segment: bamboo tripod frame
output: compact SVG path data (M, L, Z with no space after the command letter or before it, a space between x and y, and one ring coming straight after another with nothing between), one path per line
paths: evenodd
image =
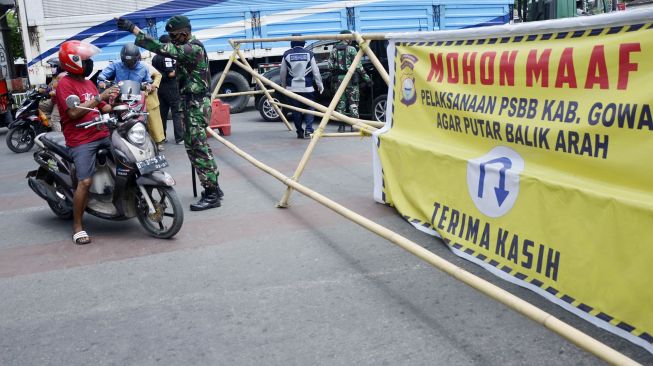
M212 100L218 96L227 96L245 95L251 92L224 94L217 94L225 79L227 73L234 64L249 73L255 79L258 86L261 90L254 93L264 93L268 101L286 125L289 131L292 129L280 107L291 109L320 116L322 119L311 140L292 178L298 180L302 174L319 139L324 133L324 129L331 118L343 122L348 123L362 131L362 135L370 135L379 128L385 126L382 122L362 120L349 117L334 111L338 102L345 91L363 55L367 55L387 85L389 85L389 76L382 64L368 45L368 40L384 39L384 35L372 35L364 37L357 33L351 34L301 36L254 39L233 40L229 41L234 50L212 94ZM240 44L244 43L276 41L291 41L294 40L345 40L358 41L360 49L334 96L328 108L283 88L277 84L259 74L250 65L240 49ZM306 109L290 106L279 103L274 100L264 84L268 85L276 91L307 105L320 112L313 112ZM282 209L288 207L288 202L292 189L289 185L277 206Z
M386 239L421 259L436 268L510 308L561 336L576 345L610 364L619 365L640 365L635 361L610 347L505 290L449 262L424 248L418 244L365 217L302 185L295 180L264 164L226 140L210 128L206 131L221 143L258 168L269 174L289 187L310 198L370 231Z

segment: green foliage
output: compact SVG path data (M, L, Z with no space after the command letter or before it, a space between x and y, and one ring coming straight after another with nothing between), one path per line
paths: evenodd
M21 58L25 58L24 53L18 18L18 14L13 9L7 10L6 16L7 24L10 30L10 38L8 41L9 51L13 58L14 59Z

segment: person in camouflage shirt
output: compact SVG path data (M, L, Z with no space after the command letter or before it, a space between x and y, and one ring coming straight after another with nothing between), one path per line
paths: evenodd
M328 67L332 74L331 80L332 84L332 90L335 91L342 82L354 59L358 51L355 47L351 46L349 40L343 40L334 46L329 55L328 62ZM358 106L360 98L360 92L359 87L361 76L364 82L370 82L370 78L363 68L361 62L357 66L357 70L337 104L336 111L342 114L355 118L359 118ZM345 123L341 122L338 128L338 132L345 132ZM339 34L351 34L350 30L343 30Z
M178 15L170 18L166 25L166 30L170 36L172 43L162 43L144 33L129 20L122 18L117 19L118 28L133 33L136 37L136 44L154 53L177 60L177 74L181 96L184 131L184 144L191 163L197 172L202 185L205 189L200 200L196 203L189 205L192 211L204 210L220 206L220 200L223 194L218 184L217 179L219 174L216 163L206 137L206 129L211 113L211 107L209 94L210 78L208 57L205 49L201 42L191 35L191 26L188 17Z

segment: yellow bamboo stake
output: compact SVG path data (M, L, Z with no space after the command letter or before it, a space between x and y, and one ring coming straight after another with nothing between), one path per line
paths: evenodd
M240 92L219 94L215 95L216 98L225 97L231 97L245 95L253 95L264 94L264 90L255 90L253 91ZM270 89L269 88L268 92L274 92L274 90Z
M274 100L263 83L257 78L258 72L252 69L243 53L233 44L232 45L242 61L241 65L242 64L246 65L253 72L252 74L254 77L258 86L264 93L266 97L275 110L277 112L289 131L292 131L292 127L289 123L279 107L273 104ZM239 62L236 59L235 62Z
M325 133L320 136L322 137L361 137L370 136L372 135L368 133L364 132L358 132L338 133Z
M286 108L292 110L304 113L311 114L315 116L320 117L324 116L324 113L308 109L300 108L293 105L286 104L275 102L273 103L277 105L282 108ZM368 126L364 125L365 122L373 122L371 121L367 121L360 119L360 123L353 126L359 129L364 130L370 133L374 133L377 129L376 127ZM341 121L337 116L331 115L331 119L335 121Z
M507 291L449 262L424 248L416 243L312 190L259 161L220 136L208 127L207 132L228 148L255 166L288 186L368 230L388 240L436 268L510 308L561 336L581 348L610 364L619 365L640 365L637 362L564 322Z
M360 46L361 49L366 53L386 84L386 85L390 85L390 80L389 76L387 72L375 54L370 48L366 40L358 33L354 33L356 40Z
M326 112L327 107L289 91L261 75L247 65L244 64L237 60L233 62L256 78L257 78L278 92L287 96L295 99L321 112ZM354 125L358 125L358 120L334 111L333 115L338 117L342 121ZM366 124L376 127L382 127L386 124L384 122L370 121L366 121Z
M320 35L292 36L261 38L239 39L233 39L229 40L230 43L237 44L249 43L268 42L294 41L299 40L353 40L357 39L353 34L324 34ZM367 40L386 40L386 35L381 33L371 33L360 35Z
M223 83L225 79L227 74L231 67L237 55L237 49L241 46L232 44L232 46L234 50L228 61L226 66L221 75L215 88L212 93L211 97L211 101L212 100L216 99L216 95L218 94L219 90Z
M293 176L293 180L298 180L302 173L321 135L324 131L324 129L336 107L342 94L345 92L348 85L355 72L364 52L359 49L349 69L341 82L330 103L326 112L313 136ZM286 190L282 198L277 207L283 208L287 207L292 188L289 186Z
M311 114L315 116L322 117L324 114L324 112L314 111L316 110L310 110L290 105L277 102L273 103L282 108L286 108L291 110L295 110L304 113ZM373 121L358 119L352 119L357 121L361 124L369 124L371 125L365 127L372 130L376 131L378 129L371 124L376 124L380 122L376 121ZM343 121L337 116L334 113L331 117L332 120L346 122ZM358 124L353 127L362 128ZM378 127L382 127L383 123L380 123L382 125Z

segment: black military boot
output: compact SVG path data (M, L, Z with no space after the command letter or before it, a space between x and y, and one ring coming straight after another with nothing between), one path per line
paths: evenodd
M338 128L337 132L340 133L345 132L345 125L344 123L340 123L338 127Z
M190 211L200 211L220 207L221 205L219 196L217 188L207 188L202 196L198 202L190 205Z
M221 189L217 183L216 181L216 186L217 192L219 199L222 199L224 197L224 193ZM206 193L207 192L203 190L201 193L201 197L205 197Z
M224 194L217 182L216 180L216 186L217 194L220 200L221 199L222 199L224 195Z

